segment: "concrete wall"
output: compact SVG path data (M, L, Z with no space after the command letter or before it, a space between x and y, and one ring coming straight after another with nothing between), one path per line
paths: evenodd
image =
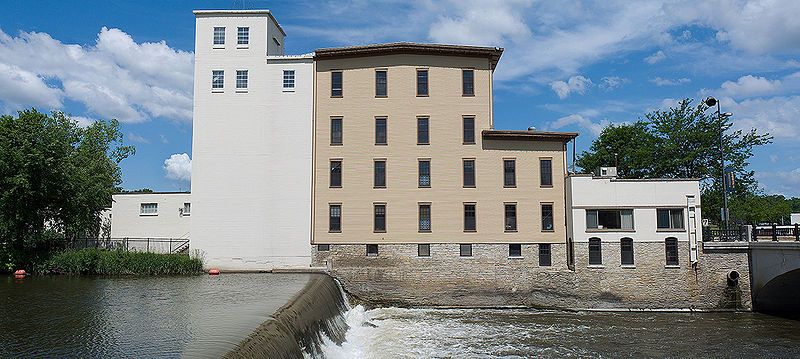
M183 214L184 203L191 203L191 194L184 192L176 192L174 193L126 193L113 195L113 201L111 209L111 238L189 238L191 214ZM158 203L158 214L140 214L140 207L142 203Z
M207 268L264 270L279 267L307 267L310 262L310 213L313 64L310 56L278 58L272 56L278 49L269 49L273 36L283 41L283 34L268 11L218 11L197 13L196 30L193 138L193 161L192 194L193 198L192 247L201 251ZM216 48L211 44L214 26L225 26L227 38L225 48ZM250 45L245 48L236 45L235 31L238 26L250 26ZM296 73L295 91L282 91L282 71L292 68ZM211 70L225 70L225 88L219 91L211 89ZM244 91L234 89L236 70L249 70L249 87Z

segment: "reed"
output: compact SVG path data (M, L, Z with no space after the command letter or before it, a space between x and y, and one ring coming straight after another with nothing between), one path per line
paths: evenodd
M202 259L194 258L184 254L167 254L87 248L78 250L67 250L54 255L36 268L35 272L42 274L97 275L185 275L202 273Z

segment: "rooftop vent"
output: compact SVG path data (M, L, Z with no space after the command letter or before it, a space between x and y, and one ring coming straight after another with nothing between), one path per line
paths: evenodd
M617 167L599 167L595 172L595 176L597 176L603 178L616 178L617 176Z
M529 126L531 127L528 127L528 131L534 131L537 129L533 126Z

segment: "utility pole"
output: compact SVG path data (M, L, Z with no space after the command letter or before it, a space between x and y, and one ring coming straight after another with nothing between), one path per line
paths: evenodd
M708 97L704 102L707 106L712 107L716 105L716 112L719 125L719 140L720 150L719 148L721 171L721 175L723 194L723 211L722 216L723 228L727 229L729 225L729 216L728 207L727 190L724 155L724 131L722 118L723 114L721 113L720 102L713 97ZM726 118L733 115L730 113L724 113Z

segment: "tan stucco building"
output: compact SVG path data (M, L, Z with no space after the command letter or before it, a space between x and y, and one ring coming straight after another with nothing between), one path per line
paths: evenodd
M315 58L312 243L324 252L330 244L380 245L385 244L470 244L496 244L565 243L566 234L564 178L566 174L566 144L578 134L531 131L499 131L493 129L492 106L492 81L494 69L502 53L502 48L402 43L386 44L316 50ZM367 254L377 255L380 247L366 246ZM431 254L428 246L419 250L418 255Z

